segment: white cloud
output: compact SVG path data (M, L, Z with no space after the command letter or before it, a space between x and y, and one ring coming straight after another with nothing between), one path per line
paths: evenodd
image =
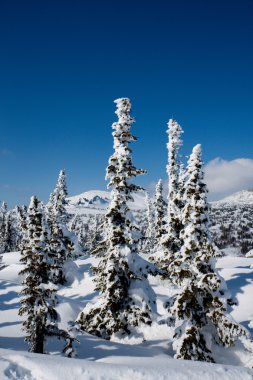
M219 158L216 158L207 163L205 167L205 180L207 184L210 194L210 200L216 200L220 199L225 196L237 191L245 189L253 188L253 159L241 158L235 159L230 161Z

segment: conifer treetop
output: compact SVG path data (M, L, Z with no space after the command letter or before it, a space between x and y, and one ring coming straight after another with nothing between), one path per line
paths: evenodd
M54 198L54 202L57 202L63 206L67 205L66 204L66 198L68 195L66 180L66 174L64 169L61 169L59 175L58 180L55 188L51 196L53 201Z
M54 190L50 195L48 206L47 206L50 213L54 214L54 218L62 219L66 218L66 211L65 207L67 203L66 198L68 194L67 190L66 177L65 171L66 170L62 169L59 174L58 180Z
M134 118L130 116L131 107L131 103L129 98L119 98L114 100L114 104L115 102L117 108L115 112L119 119L118 121L119 123L123 121L124 122L128 121L128 122L132 124L135 120ZM112 125L116 124L118 123L115 123Z
M168 129L167 132L170 138L169 144L174 142L176 145L180 146L182 145L182 141L180 138L181 134L185 133L184 132L182 128L176 120L171 118L168 122L167 125L168 125Z
M2 213L6 213L8 209L7 203L4 201L3 201L1 206L1 210L0 210Z
M106 172L106 178L109 182L107 188L112 187L121 193L125 193L126 200L133 200L130 192L136 192L142 190L142 187L132 184L128 181L132 178L147 172L141 169L137 169L132 163L132 152L128 144L132 141L136 141L136 137L130 131L131 127L135 120L130 114L131 108L131 101L127 98L119 98L114 101L116 104L117 108L115 112L118 117L118 121L112 124L114 142L113 146L115 151L109 160L109 163Z
M66 182L66 174L65 169L61 169L59 175L57 184L56 188L60 190L63 193L64 197L67 197L68 194Z
M167 133L169 138L169 140L167 144L168 154L168 160L167 171L168 175L173 178L171 178L169 182L169 197L171 191L175 189L174 188L176 184L175 179L176 179L178 178L179 166L177 158L178 154L178 152L183 143L180 137L184 133L183 130L176 120L172 119L170 119L167 125L168 125ZM174 179L173 177L177 177Z
M161 193L162 191L163 186L163 182L162 179L159 179L156 185L156 193Z

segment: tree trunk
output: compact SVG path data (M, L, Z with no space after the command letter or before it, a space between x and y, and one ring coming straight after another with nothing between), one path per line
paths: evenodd
M31 352L43 354L44 352L44 346L45 334L45 330L42 321L43 320L39 317L37 317L35 321L35 337L33 347L33 351Z

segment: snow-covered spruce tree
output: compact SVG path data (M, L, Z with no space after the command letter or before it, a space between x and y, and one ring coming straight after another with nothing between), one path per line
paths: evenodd
M68 219L67 213L66 211L67 199L68 194L66 180L66 174L64 169L62 169L59 174L58 180L55 188L53 192L50 194L50 198L47 207L57 213L59 219L61 219L61 222L66 224Z
M76 235L72 232L70 232L66 224L68 219L67 213L65 207L67 203L66 199L67 193L65 171L61 169L55 189L51 195L47 208L47 217L50 229L50 251L54 253L54 269L52 272L52 276L51 280L56 284L64 284L66 281L65 266L68 261L71 261L76 258L77 252L80 248Z
M8 206L6 202L3 201L1 206L0 211L1 215L4 214L6 214L8 210Z
M17 223L17 231L18 237L17 242L17 246L20 251L22 251L25 244L26 244L27 232L27 212L28 214L27 206L18 206L16 207Z
M3 244L5 248L5 252L11 252L15 246L15 242L14 241L15 237L14 235L14 231L12 227L12 218L11 211L8 211L5 215L5 229L3 237Z
M50 282L51 273L54 269L53 265L52 254L49 249L49 241L50 231L46 221L45 212L42 204L34 195L31 199L25 226L25 238L21 246L21 262L25 268L19 274L25 277L22 283L23 287L21 293L21 305L19 309L19 315L26 316L23 327L27 335L25 339L28 343L30 352L39 353L44 353L45 342L47 337L55 337L63 339L66 341L63 351L67 356L71 356L73 352L72 345L74 338L66 331L58 328L59 317L55 308L58 302L56 296L57 286Z
M18 251L19 249L20 236L20 232L18 224L18 221L17 208L8 211L6 215L6 232L5 236L6 246L5 252L11 252Z
M17 238L17 229L15 225L15 214L13 210L8 211L8 209L7 205L4 201L0 210L0 253L7 252L11 252L15 250L16 250L17 246L16 242Z
M156 246L161 246L161 242L166 232L166 222L165 217L166 219L167 204L163 196L163 183L161 179L157 182L156 188L154 206L154 224L155 234Z
M157 263L163 270L168 270L168 266L180 250L182 243L180 237L180 233L182 228L181 215L181 210L182 204L179 195L179 183L180 163L178 158L179 150L182 144L181 136L183 131L180 125L174 120L170 119L168 123L168 129L167 131L169 139L167 144L168 152L168 159L167 172L169 177L168 188L168 205L167 216L166 233L162 240L162 254L157 259Z
M51 196L60 200L62 205L65 206L67 203L66 199L68 195L66 180L66 174L64 169L62 169L59 174L58 180L54 191Z
M44 353L44 345L49 325L53 326L57 323L58 317L55 309L56 303L55 293L57 289L54 285L49 282L49 277L51 269L50 261L46 254L48 234L48 231L43 214L42 206L36 197L32 197L28 211L27 226L27 239L21 251L21 261L24 265L24 269L19 273L25 276L23 283L21 306L19 310L19 315L26 315L27 317L23 324L23 327L27 334L26 339L29 345L29 351L37 353Z
M185 190L185 204L182 214L183 228L181 232L181 237L183 244L180 253L170 266L170 272L176 282L183 286L175 297L170 311L175 319L175 333L173 347L176 353L175 358L208 361L214 361L212 354L213 344L231 346L240 335L245 335L246 331L226 314L226 285L222 278L216 273L213 257L216 249L211 240L208 227L208 207L206 197L206 186L203 180L203 175L201 153L201 146L196 144L188 162L188 177Z
M7 202L3 202L1 207L0 210L0 253L2 253L6 252L6 241L7 235L6 237L7 229L7 217L8 207L6 203Z
M132 178L144 173L144 170L136 169L132 162L132 154L129 144L137 139L131 133L131 127L134 121L130 114L131 104L128 98L115 99L117 107L116 113L118 117L118 122L113 123L114 152L109 161L106 178L110 180L108 186L112 188L112 199L106 215L107 237L107 251L100 261L98 266L94 269L97 288L100 292L100 297L95 304L89 304L80 314L77 321L80 329L109 340L113 334L129 334L135 326L142 324L151 324L152 320L151 314L155 307L155 296L147 280L149 264L138 256L136 248L139 237L138 227L134 223L132 215L126 202L133 201L132 194L142 189L131 182Z
M88 231L89 225L88 221L84 221L82 217L79 215L74 215L74 216L68 224L68 226L69 230L75 234L78 240L78 244L80 245L82 251L84 252L88 251L88 241L89 235Z
M96 256L100 256L100 254L104 254L106 250L106 240L104 232L105 225L104 216L98 215L94 215L90 216L86 226L87 227L86 234L86 243L87 249L89 253Z
M181 161L179 165L179 169L178 186L178 191L177 195L178 205L179 209L182 210L185 204L184 196L185 190L185 186L187 179L187 169L182 161ZM181 226L182 224L182 219L181 221Z
M148 193L146 191L146 197L145 199L147 210L146 214L147 224L144 238L143 251L143 252L147 254L151 254L154 248L155 239L154 222L154 213L153 204L151 199Z

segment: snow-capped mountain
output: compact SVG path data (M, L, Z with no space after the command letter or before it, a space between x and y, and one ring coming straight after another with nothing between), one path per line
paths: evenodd
M239 191L220 200L215 202L212 202L212 205L216 207L216 206L227 205L253 205L253 189L249 189L251 190L245 190Z
M87 209L105 210L108 206L111 198L111 194L109 191L97 190L91 190L82 193L78 195L72 196L68 198L68 207L74 209L74 208L81 209ZM230 195L218 201L211 202L210 204L212 208L218 208L228 206L253 205L253 189L249 190L243 190ZM134 210L143 210L147 208L145 197L145 192L139 192L133 196L135 202L129 202L129 207Z
M109 204L111 198L111 194L109 191L95 190L90 190L75 196L69 197L68 200L68 204L67 208L70 214L103 214L107 208ZM147 206L145 200L145 192L140 192L133 195L134 202L129 202L129 208L132 210L145 210Z
M111 195L109 191L94 190L90 190L82 193L78 195L67 198L69 207L73 207L92 208L105 209L108 205L110 201Z

